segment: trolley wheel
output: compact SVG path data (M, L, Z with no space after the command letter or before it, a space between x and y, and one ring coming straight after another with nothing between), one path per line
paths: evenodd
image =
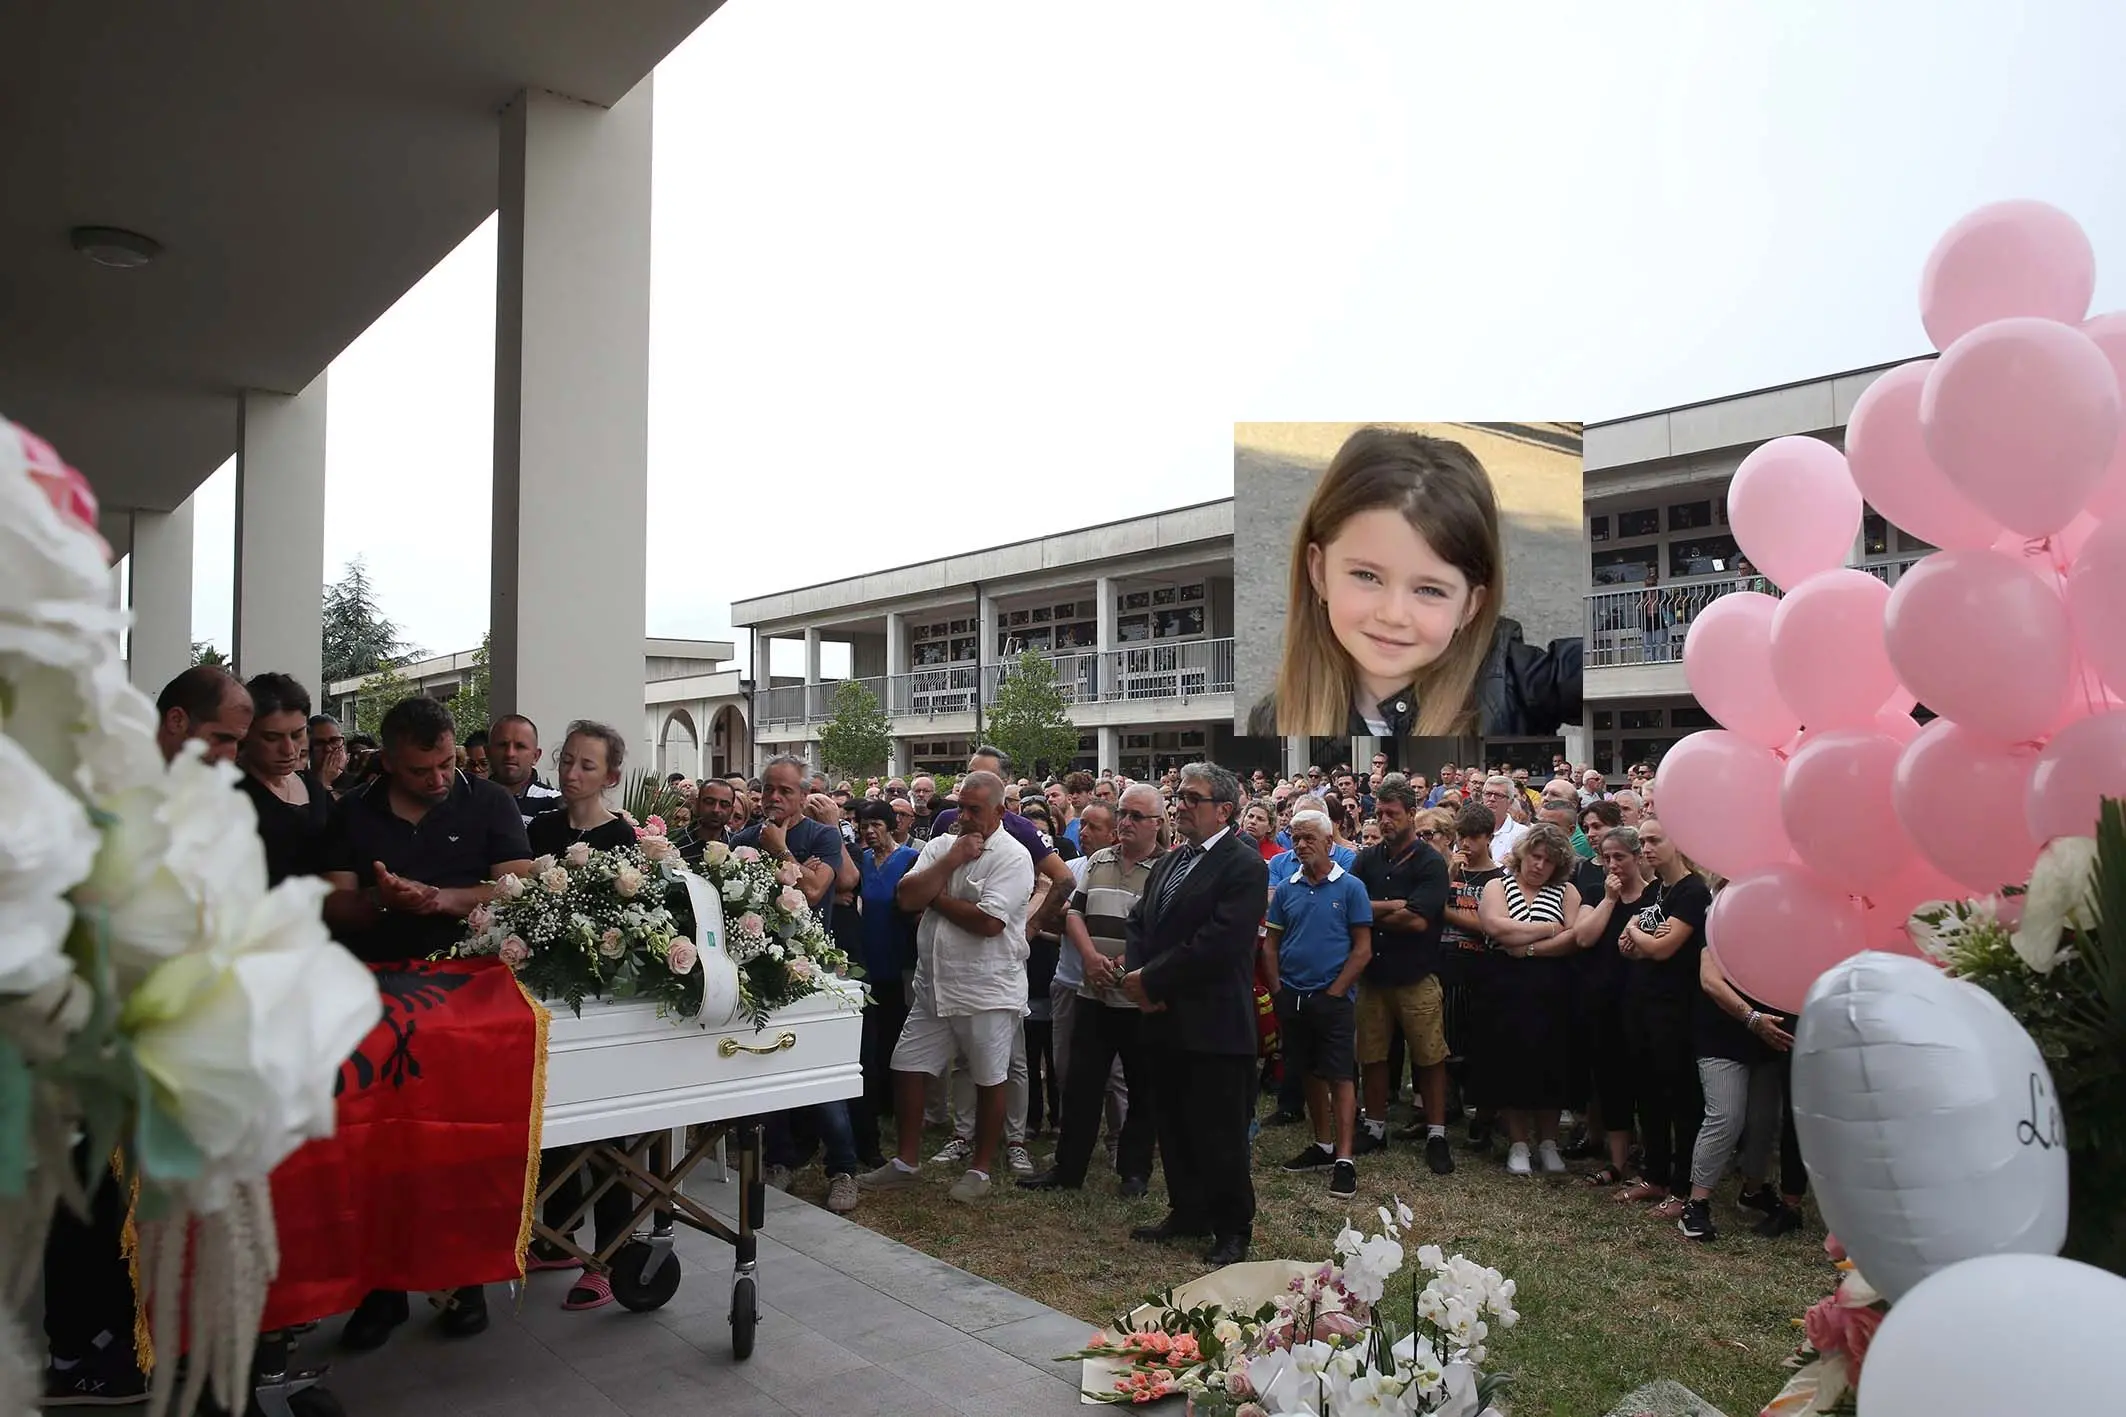
M753 1352L758 1319L757 1288L754 1275L739 1275L734 1281L732 1295L731 1322L734 1360L745 1361Z
M642 1269L653 1253L648 1243L637 1240L628 1242L613 1256L608 1276L615 1299L627 1310L644 1313L660 1308L674 1296L681 1281L681 1264L677 1253L668 1253L659 1267L645 1282Z

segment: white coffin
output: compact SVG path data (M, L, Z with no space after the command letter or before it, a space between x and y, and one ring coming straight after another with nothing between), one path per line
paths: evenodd
M777 1111L861 1094L861 988L851 981L836 981L830 988L771 1015L767 1026L758 1032L746 1017L712 1028L659 1017L654 1003L585 1001L579 1017L563 1004L551 1008L542 1146L557 1147Z

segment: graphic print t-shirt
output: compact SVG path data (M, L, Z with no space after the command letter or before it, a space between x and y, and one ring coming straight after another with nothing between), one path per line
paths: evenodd
M1705 925L1711 902L1710 889L1702 877L1692 873L1662 890L1659 900L1641 909L1636 921L1640 931L1656 934L1664 923L1672 920L1691 927L1691 939L1665 960L1631 959L1626 992L1647 1002L1688 1010L1701 992L1699 981L1699 957L1704 947Z
M1450 878L1449 908L1476 914L1485 885L1503 875L1503 867L1494 866L1483 870L1463 872L1459 878ZM1490 941L1478 931L1464 931L1450 920L1442 927L1441 938L1442 948L1480 954L1490 949Z

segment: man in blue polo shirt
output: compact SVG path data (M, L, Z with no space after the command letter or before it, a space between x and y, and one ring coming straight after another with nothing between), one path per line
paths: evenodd
M1308 1109L1317 1139L1283 1167L1289 1172L1331 1169L1330 1194L1340 1200L1356 1196L1357 1174L1353 1153L1356 1127L1355 1002L1352 992L1371 955L1372 906L1365 887L1332 858L1333 828L1325 812L1308 809L1296 813L1290 825L1300 871L1271 892L1263 948L1264 974L1277 980L1276 1002L1286 1070L1304 1074Z
M1297 852L1295 835L1289 831L1279 834L1279 841L1288 843L1288 848L1269 860L1268 879L1272 890L1300 873L1301 863ZM1333 863L1348 871L1356 864L1357 848L1335 842L1332 837L1328 849ZM1302 813L1311 811L1326 817L1326 804L1320 796L1306 793L1293 802L1294 821Z

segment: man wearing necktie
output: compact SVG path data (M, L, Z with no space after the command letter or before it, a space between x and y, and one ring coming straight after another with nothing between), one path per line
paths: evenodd
M1267 868L1258 851L1245 845L1233 825L1241 799L1235 774L1212 763L1193 763L1180 770L1174 825L1186 844L1160 859L1128 919L1124 990L1141 1009L1166 1015L1148 1034L1153 1070L1179 1105L1159 1109L1158 1141L1169 1197L1169 1214L1160 1224L1135 1229L1132 1238L1152 1242L1201 1237L1213 1240L1205 1260L1216 1267L1246 1259L1255 1207L1248 1136L1254 1106L1257 1035L1253 986L1256 944L1267 891Z

